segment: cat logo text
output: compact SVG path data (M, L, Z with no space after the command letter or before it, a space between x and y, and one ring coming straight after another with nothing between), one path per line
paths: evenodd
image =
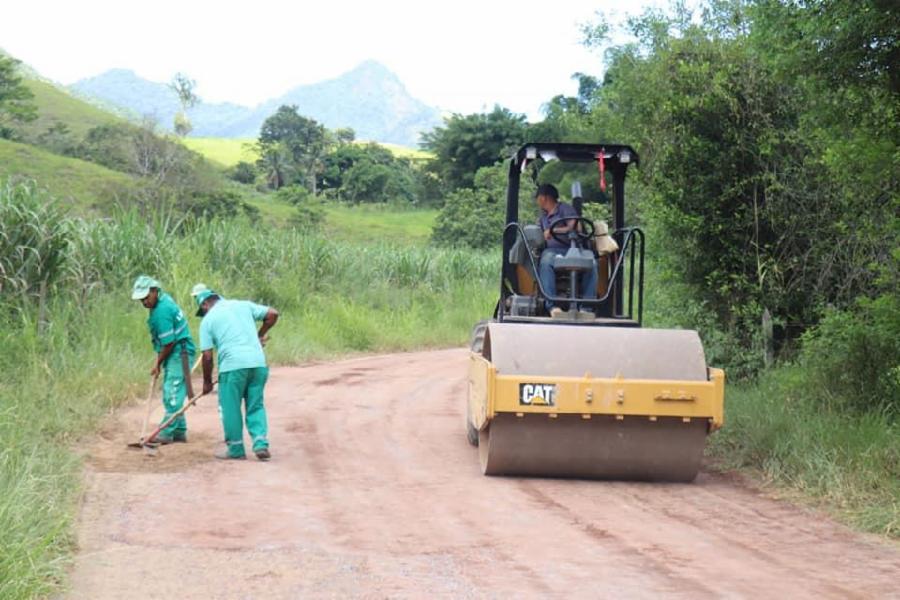
M526 383L520 385L520 405L533 406L555 406L556 384Z

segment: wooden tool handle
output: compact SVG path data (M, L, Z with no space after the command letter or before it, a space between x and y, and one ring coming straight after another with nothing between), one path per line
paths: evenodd
M154 388L155 388L158 378L158 373L152 377L146 401L146 413L141 432L141 440L145 439L145 436L152 410L152 404L151 402Z

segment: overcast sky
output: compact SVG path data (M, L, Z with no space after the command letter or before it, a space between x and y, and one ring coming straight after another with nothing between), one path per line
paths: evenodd
M176 71L184 71L198 82L198 93L205 101L229 101L251 106L300 85L335 77L367 59L377 60L396 73L415 97L447 111L467 113L490 108L496 103L535 118L542 103L557 93L574 93L573 72L601 73L601 58L581 45L580 25L592 20L598 10L621 21L627 12L637 13L646 5L666 6L666 0L582 0L530 1L455 0L451 2L378 0L354 1L339 0L278 2L268 0L203 2L159 0L151 2L89 0L59 1L29 0L5 3L0 14L0 46L38 70L43 75L65 84L115 68L130 68L149 80L168 81Z

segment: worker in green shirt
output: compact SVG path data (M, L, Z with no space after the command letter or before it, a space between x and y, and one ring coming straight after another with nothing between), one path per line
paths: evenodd
M149 276L143 275L136 279L133 286L132 299L138 300L149 310L148 325L154 350L157 354L156 363L150 374L155 377L163 370L163 391L162 400L165 412L163 422L181 408L187 396L193 396L190 374L195 352L195 347L185 315L169 294L163 292L159 283ZM164 444L187 441L186 418L182 415L163 430L152 440Z
M258 460L269 460L270 454L267 432L267 418L264 403L264 388L269 374L263 347L267 332L277 321L279 314L275 309L247 301L222 299L214 290L199 290L196 299L199 308L197 315L203 317L200 329L200 343L205 394L212 391L213 347L217 351L219 399L226 445L225 450L215 455L222 459L245 459L241 405L244 404L246 426L252 441L252 449ZM262 321L260 329L256 329L256 321Z

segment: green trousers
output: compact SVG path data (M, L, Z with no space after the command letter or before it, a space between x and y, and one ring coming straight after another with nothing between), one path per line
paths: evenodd
M268 448L267 429L267 419L264 403L264 389L268 376L268 367L260 367L233 370L218 374L219 400L226 443L230 457L245 457L243 438L243 421L241 408L242 402L246 403L246 426L252 441L252 447L254 451Z
M180 347L176 347L163 364L163 387L162 401L165 412L164 416L160 423L164 422L183 406L187 395L187 384L183 374L182 351ZM159 433L160 437L177 439L182 438L186 435L187 426L185 417L183 415ZM192 364L194 359L194 353L188 352L188 365Z

